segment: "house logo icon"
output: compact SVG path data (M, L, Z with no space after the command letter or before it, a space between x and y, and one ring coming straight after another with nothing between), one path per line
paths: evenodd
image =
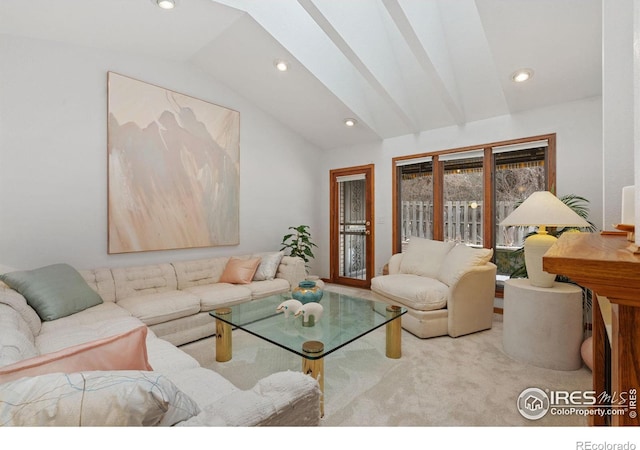
M538 388L527 388L520 394L517 400L517 406L518 410L522 416L530 420L537 420L545 416L548 412L550 403L548 395L542 390Z

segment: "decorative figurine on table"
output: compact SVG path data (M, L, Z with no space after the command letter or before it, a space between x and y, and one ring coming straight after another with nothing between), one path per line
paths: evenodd
M283 301L276 309L276 312L281 313L279 312L284 312L284 318L288 318L290 314L296 315L297 311L304 305L300 301L293 299Z
M315 325L315 323L319 321L322 316L323 308L321 304L314 302L309 302L311 303L304 304L299 308L295 314L296 317L302 314L303 318L303 326L307 327L311 327Z

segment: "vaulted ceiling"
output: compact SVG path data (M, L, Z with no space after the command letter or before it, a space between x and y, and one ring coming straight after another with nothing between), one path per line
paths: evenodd
M324 150L451 126L462 126L469 122L601 95L601 0L176 0L177 7L169 11L159 9L153 0L1 0L0 5L0 33L44 39L168 59L196 66L242 95ZM534 76L525 83L514 83L510 75L519 68L532 68ZM290 69L283 73L275 69L275 60L286 60ZM344 125L344 118L356 118L356 126L349 128Z

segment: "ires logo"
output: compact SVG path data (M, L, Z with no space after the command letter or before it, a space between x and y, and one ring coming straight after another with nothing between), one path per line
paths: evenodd
M635 418L637 414L637 389L631 389L627 392L614 393L610 394L606 392L598 393L592 390L587 391L544 390L537 388L527 388L518 396L517 407L521 415L530 420L537 420L543 417L548 413L561 416L574 414L588 416L594 415L603 416L623 415L628 413L630 418Z

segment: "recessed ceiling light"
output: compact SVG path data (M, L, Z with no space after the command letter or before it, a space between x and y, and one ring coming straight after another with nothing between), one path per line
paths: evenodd
M533 75L533 70L531 69L521 69L514 72L511 77L513 81L519 83L524 82L530 79Z
M348 118L344 120L344 124L348 127L353 127L357 124L357 120L352 118Z
M278 71L284 72L288 70L288 64L286 61L280 60L276 60L274 63L274 64Z
M157 5L161 8L164 9L171 9L175 8L176 5L174 0L156 0Z

